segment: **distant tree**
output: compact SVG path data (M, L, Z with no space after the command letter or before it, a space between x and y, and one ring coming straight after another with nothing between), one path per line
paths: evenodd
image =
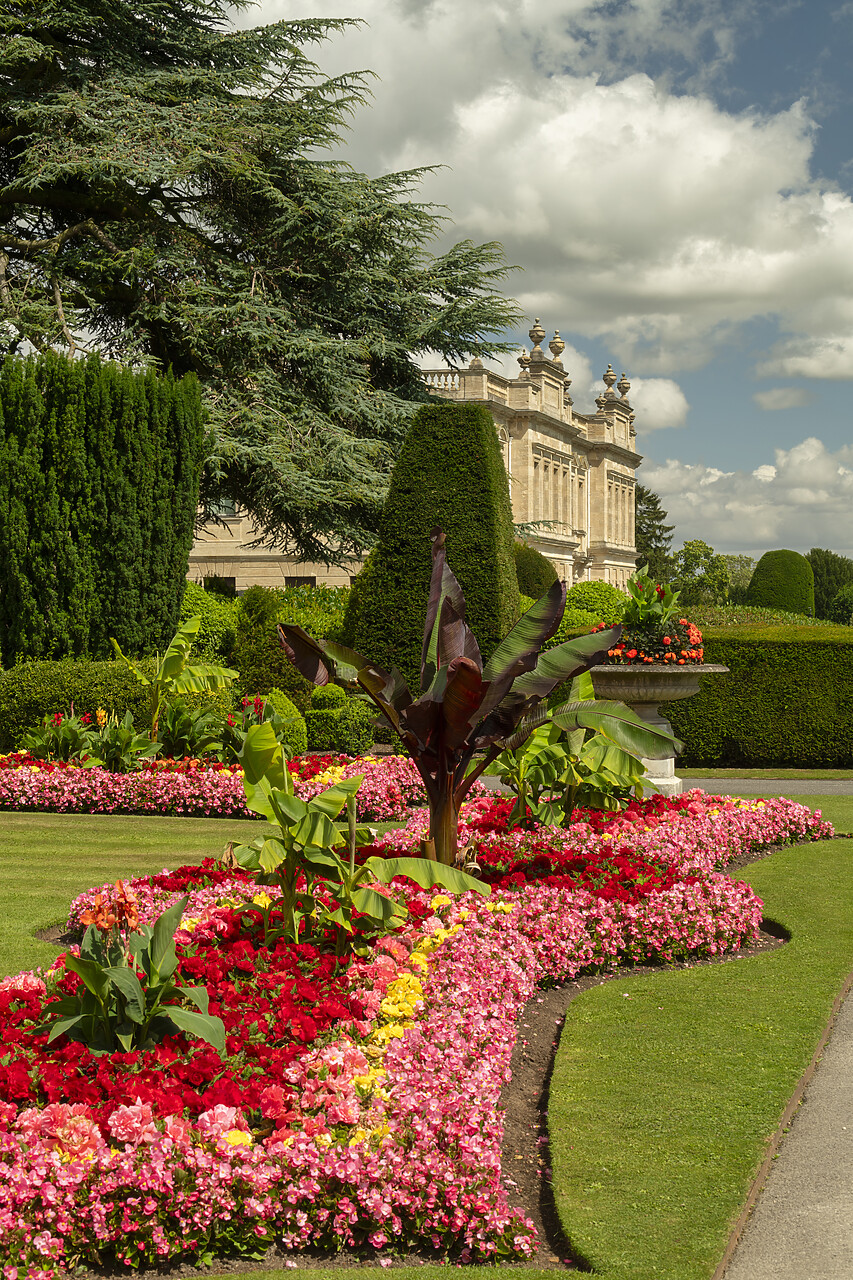
M688 540L675 556L674 573L671 584L680 591L680 602L684 605L705 603L710 604L721 604L727 601L730 588L730 577L729 568L724 557L716 553L710 545L701 540Z
M814 575L808 559L799 553L789 549L779 549L764 553L758 562L749 586L745 603L752 605L807 616L814 616Z
M806 555L814 574L815 616L828 619L832 617L832 605L839 591L844 587L853 582L853 560L827 549L813 548Z
M201 495L207 510L226 496L250 512L263 536L310 559L361 550L373 540L392 467L417 404L428 399L416 357L430 350L449 362L510 348L497 337L518 319L518 309L497 291L507 270L500 245L462 242L435 256L429 249L445 218L411 197L419 172L368 177L323 153L337 146L349 114L368 97L367 78L358 72L325 79L305 51L352 25L349 19L306 18L236 31L230 16L248 2L217 0L26 0L0 9L0 344L8 350L91 347L134 367L149 364L199 376L211 429Z
M641 484L637 484L635 492L635 539L637 551L637 566L648 565L649 575L663 581L670 576L673 564L671 552L673 525L666 525L667 512L662 508L660 498L651 490Z
M756 563L753 557L743 554L726 554L722 557L728 567L730 580L729 601L733 604L744 604L748 587L754 571Z

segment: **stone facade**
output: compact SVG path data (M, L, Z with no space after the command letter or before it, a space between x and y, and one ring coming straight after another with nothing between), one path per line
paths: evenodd
M589 415L575 412L569 389L571 382L559 357L566 346L556 332L546 355L541 345L546 335L537 318L530 332L532 351L519 357L520 373L514 380L486 369L477 358L465 370L424 370L424 378L431 393L437 397L484 405L494 419L507 470L515 523L533 526L526 538L550 560L568 585L581 580L604 580L622 588L635 567L635 471L642 458L635 451L634 413L627 398L630 386L623 373L620 381L609 365L604 377L605 390L595 399L596 411ZM360 566L355 562L338 569L296 561L282 554L248 546L254 536L250 519L223 511L224 526L207 526L197 537L190 556L189 578L198 581L211 574L232 580L238 592L256 583L269 586L309 584L346 585Z

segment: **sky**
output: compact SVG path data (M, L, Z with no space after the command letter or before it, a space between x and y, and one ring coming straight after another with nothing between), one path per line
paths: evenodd
M535 316L562 336L576 410L590 413L608 361L631 380L641 465L637 478L657 493L675 529L673 546L700 537L720 552L759 556L767 549L825 547L853 557L853 0L548 0L266 0L235 17L242 27L301 17L356 17L364 24L331 39L311 54L325 73L373 70L372 102L354 114L343 151L345 160L370 176L431 165L417 196L445 207L450 220L437 250L459 239L499 240L515 270L505 286L530 319L507 338L530 347L527 331Z

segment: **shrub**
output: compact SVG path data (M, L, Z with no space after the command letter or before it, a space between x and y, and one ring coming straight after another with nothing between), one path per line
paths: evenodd
M193 648L193 661L218 665L228 665L235 644L236 603L199 586L195 583L187 582L180 612L180 622L184 622L195 615L201 617L201 623Z
M0 650L6 666L26 658L109 657L111 635L129 655L140 655L165 646L176 628L192 542L203 451L202 405L197 381L103 362L95 355L70 361L52 351L28 357L8 356L0 366L0 552L4 578L0 604Z
M301 676L286 658L279 643L276 629L282 598L277 590L254 585L240 598L236 611L234 648L232 662L239 672L239 687L246 694L268 694L273 688L285 692L302 714L307 709L313 686Z
M815 607L814 574L809 561L798 552L787 550L774 550L764 554L758 562L747 591L745 604L780 609L793 613L814 615Z
M508 483L492 418L481 406L447 403L425 405L416 413L394 469L380 527L380 539L358 577L350 598L344 625L344 642L383 667L397 665L415 689L419 686L420 657L431 570L430 530L438 524L445 530L453 568L467 601L467 619L486 659L518 617L518 589L513 558L513 529Z
M376 712L370 705L354 697L348 698L339 686L329 685L317 688L312 695L310 708L305 715L308 749L313 752L346 754L356 756L364 753L374 744ZM329 694L335 689L342 702Z
M853 583L853 560L829 550L820 548L812 548L806 555L814 573L815 615L820 618L832 619L831 607L836 596L842 588Z
M340 641L346 607L350 591L350 587L299 586L285 588L277 593L279 601L278 621L298 624L315 637Z
M610 626L620 622L628 597L612 584L598 581L576 583L567 593L566 608L586 611L594 615L600 621Z
M536 549L528 544L516 541L513 547L516 574L519 590L522 594L535 600L541 597L557 579L557 573L552 563Z
M665 713L678 737L686 743L680 762L687 766L820 767L849 767L853 761L853 633L824 623L822 627L776 626L705 631L705 662L725 664L730 670L730 675L703 678L699 695L668 705Z
M850 625L853 621L853 582L843 587L838 591L829 608L829 619L837 624Z
M66 659L58 661L36 661L24 663L0 674L0 750L9 751L17 746L27 730L41 724L46 714L69 712L72 704L77 715L89 714L94 718L99 708L122 719L129 709L136 727L145 728L148 712L148 692L122 663Z
M283 728L277 725L277 734L284 743L290 758L304 755L307 750L307 732L305 719L289 697L280 690L274 688L267 693L266 699L283 723Z

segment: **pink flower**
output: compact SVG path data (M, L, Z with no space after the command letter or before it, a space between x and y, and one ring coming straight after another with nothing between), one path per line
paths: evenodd
M138 1096L134 1105L118 1107L111 1115L108 1124L111 1134L117 1141L129 1144L154 1143L159 1139L159 1133L155 1124L153 1110L150 1104L144 1103Z

